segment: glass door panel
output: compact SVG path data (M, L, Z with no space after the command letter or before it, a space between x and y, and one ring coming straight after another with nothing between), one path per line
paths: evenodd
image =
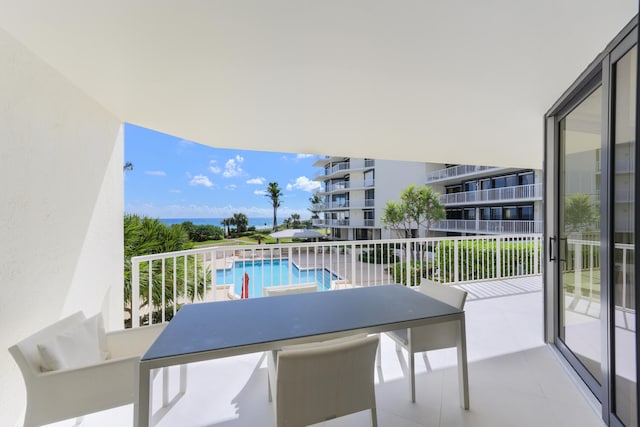
M614 344L615 353L614 377L615 403L613 409L620 420L627 426L637 426L636 361L636 329L634 244L635 180L635 154L636 80L637 50L635 46L614 65L615 109L613 163L614 206L613 213L614 230L613 237L614 241L612 289L613 294Z
M559 247L560 251L559 278L559 338L600 385L601 383L601 355L602 349L600 287L600 177L601 171L600 158L602 119L602 88L598 87L559 122L560 139L559 166Z

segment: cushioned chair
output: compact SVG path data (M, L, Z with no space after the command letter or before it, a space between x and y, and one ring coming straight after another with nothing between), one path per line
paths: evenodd
M263 296L274 296L305 293L316 292L318 289L318 283L314 282L306 283L288 285L274 286L263 287Z
M395 341L397 350L404 348L408 353L410 367L411 385L411 396L412 402L415 402L415 353L452 347L456 347L459 330L459 326L457 321L447 322L387 332L387 335ZM467 296L467 292L450 286L439 284L423 279L420 286L419 290L429 296L459 309L463 309Z
M379 340L378 336L357 335L334 340L286 347L279 351L268 352L270 399L274 401L274 408L277 427L305 426L350 414L370 409L373 427L377 426L374 374L375 355Z
M43 329L9 348L22 373L27 393L27 402L24 426L37 426L75 417L127 404L133 403L136 380L136 367L141 357L166 325L162 324L119 331L104 333L101 317L95 316L87 320L82 312L78 312ZM181 377L181 391L184 392L185 382Z

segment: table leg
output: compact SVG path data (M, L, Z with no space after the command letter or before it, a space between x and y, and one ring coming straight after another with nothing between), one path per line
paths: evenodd
M150 369L144 366L140 363L138 363L136 368L138 381L136 385L136 391L134 405L134 427L148 427L150 419Z
M466 341L466 335L465 318L463 313L461 318L458 322L459 326L459 330L457 344L458 372L459 380L460 403L463 408L467 410L469 409L469 397L468 374L467 360Z

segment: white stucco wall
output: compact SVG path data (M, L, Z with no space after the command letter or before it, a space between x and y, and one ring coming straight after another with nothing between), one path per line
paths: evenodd
M20 372L6 349L19 340L51 322L78 310L83 310L88 315L103 310L111 328L122 324L122 284L123 138L120 121L83 93L3 31L0 31L0 172L0 290L0 408L0 425L9 426L19 423L24 411L25 391Z

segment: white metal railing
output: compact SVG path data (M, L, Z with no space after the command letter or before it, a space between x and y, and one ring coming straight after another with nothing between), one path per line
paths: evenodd
M541 274L541 234L513 235L356 241L209 247L184 251L131 257L131 323L134 328L142 323L154 323L164 321L173 316L181 304L204 300L212 301L236 298L241 294L245 275L249 278L248 287L249 297L262 296L261 285L272 286L300 283L317 282L320 290L331 290L338 283L349 286L365 286L395 283L403 283L410 286L418 285L422 278L448 284Z
M601 267L600 256L600 241L567 238L569 239L560 239L561 245L560 259L563 270L563 286L565 290L579 298L587 299L600 303L600 271ZM613 256L614 262L613 272L614 304L618 309L627 310L635 310L635 284L633 280L634 244L615 243Z
M492 166L468 165L458 165L458 166L442 169L431 172L426 175L426 182L428 183L437 181L442 180L449 179L472 174L488 170L499 169L503 168Z
M459 220L449 219L436 222L431 228L431 230L438 231L449 231L475 233L500 234L520 234L543 233L543 221L509 220Z
M442 194L439 200L441 204L446 205L465 204L474 203L514 201L535 200L541 200L543 195L543 187L541 183L533 184L482 190L446 194Z
M353 189L366 188L371 187L375 185L375 180L371 179L366 180L352 181L346 181L329 184L325 185L325 187L318 192L322 193L327 193L337 191Z

